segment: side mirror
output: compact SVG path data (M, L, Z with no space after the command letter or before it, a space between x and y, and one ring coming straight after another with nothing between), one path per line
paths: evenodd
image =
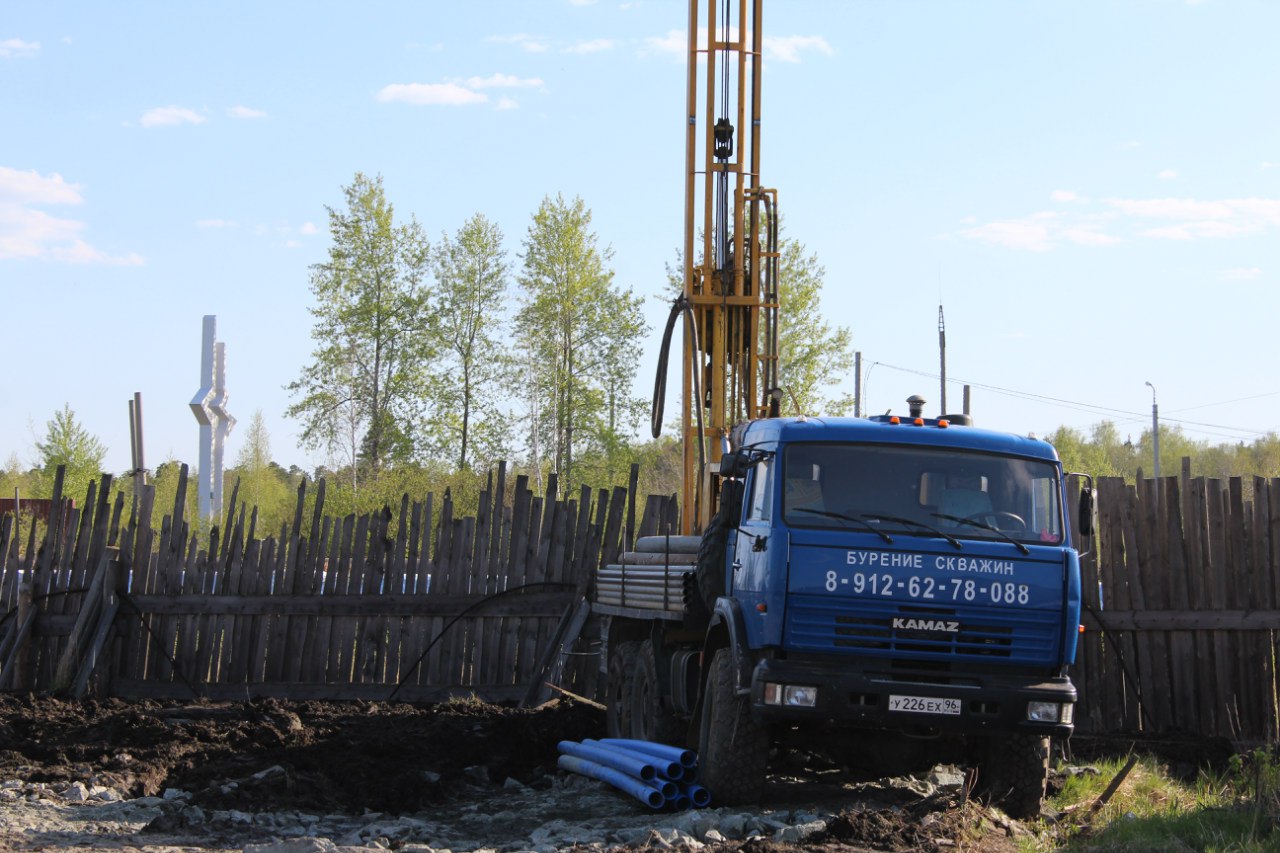
M721 458L719 469L719 473L722 477L739 479L745 476L750 468L750 459L747 453L740 449L727 452Z
M1086 487L1081 490L1079 503L1077 528L1082 536L1093 536L1097 528L1096 517L1097 512L1096 499L1096 489Z

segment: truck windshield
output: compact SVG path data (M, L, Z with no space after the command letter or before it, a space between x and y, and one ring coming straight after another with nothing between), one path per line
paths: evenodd
M867 529L868 524L888 535L930 536L936 534L944 538L1012 541L1022 544L1061 544L1063 535L1058 469L1051 463L1017 457L935 448L814 443L787 446L782 459L783 512L786 524L797 527Z

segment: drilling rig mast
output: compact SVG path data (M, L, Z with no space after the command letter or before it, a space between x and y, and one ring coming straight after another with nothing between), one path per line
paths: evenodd
M778 219L776 190L763 188L760 181L762 47L761 0L708 0L703 18L698 0L690 0L687 106L683 292L694 329L685 328L682 423L683 427L682 532L690 534L703 531L716 507L710 465L718 461L735 423L779 414L777 340Z

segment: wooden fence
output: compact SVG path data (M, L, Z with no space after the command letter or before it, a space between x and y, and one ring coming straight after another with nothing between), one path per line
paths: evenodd
M26 529L26 548L20 550L13 516L0 517L0 688L144 697L436 699L471 692L490 700L537 700L548 680L588 697L597 695L597 661L582 597L594 569L670 516L672 498L649 497L637 526L634 468L629 489L580 493L575 500L557 500L554 477L545 496L534 495L523 475L508 485L505 466L499 466L481 496L476 517L455 518L452 498L403 498L398 509L357 517L325 517L323 480L307 520L301 493L293 521L275 536L259 538L256 511L232 499L223 523L201 543L184 518L186 471L158 536L151 531L154 491L149 486L126 515L123 496L108 501L110 480L90 489L82 510L58 499L43 542ZM1076 724L1081 731L1222 736L1241 743L1280 740L1277 652L1280 625L1280 479L1191 479L1185 462L1182 476L1127 485L1117 478L1099 480L1100 529L1084 562L1085 624L1073 677L1081 692Z
M293 520L277 537L258 538L256 511L232 499L223 524L200 543L183 516L188 471L183 467L172 514L164 516L158 538L152 532L154 489L148 485L122 528L123 495L109 502L110 480L91 488L83 512L55 499L58 517L42 543L31 532L21 559L12 516L0 520L0 688L102 693L132 697L192 697L239 699L258 696L430 700L464 692L496 700L541 698L547 679L588 696L596 691L597 661L566 643L583 623L585 585L600 561L614 559L635 527L635 468L630 489L582 490L575 500L557 500L553 474L545 498L533 494L524 475L508 488L505 464L491 472L475 517L456 518L448 491L437 509L431 494L367 516L325 517L324 480L319 481L310 520L303 518L304 484Z
M1280 623L1280 479L1210 479L1189 477L1189 460L1183 460L1183 475L1125 485L1118 477L1099 480L1100 533L1094 554L1084 561L1085 625L1073 678L1082 694L1076 724L1081 731L1222 736L1237 742L1274 742L1280 739L1280 712L1277 700L1277 645Z

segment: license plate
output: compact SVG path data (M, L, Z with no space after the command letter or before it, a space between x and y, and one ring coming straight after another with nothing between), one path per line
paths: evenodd
M961 701L957 699L891 695L889 699L889 710L894 711L916 713L950 715L961 715Z

